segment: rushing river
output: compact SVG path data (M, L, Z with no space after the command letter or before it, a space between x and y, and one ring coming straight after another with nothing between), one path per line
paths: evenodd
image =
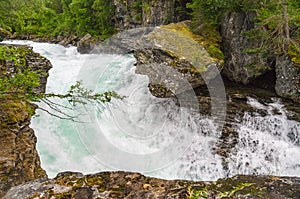
M63 93L67 92L70 86L80 79L85 86L98 92L113 90L121 95L128 96L123 100L114 100L109 104L103 106L98 104L90 104L73 108L73 110L64 110L70 114L78 115L79 122L58 119L42 111L37 111L38 117L33 117L31 126L34 130L38 139L37 148L41 158L42 166L52 178L59 172L68 170L89 173L111 170L122 170L142 172L147 175L169 179L213 180L237 174L264 174L296 176L300 176L300 123L287 119L286 111L283 105L276 101L264 106L254 99L249 98L249 104L254 107L269 112L266 116L245 113L243 119L233 126L239 135L235 147L231 149L230 156L225 159L214 152L221 135L218 125L212 119L204 117L194 110L178 107L172 99L159 99L152 96L148 89L148 77L141 75L135 74L135 60L132 55L110 55L106 54L92 55L82 55L78 53L75 47L66 48L59 45L26 41L5 41L9 43L30 45L37 52L49 59L54 67L49 72L46 92ZM56 99L57 103L67 106L67 101ZM46 108L45 104L38 105ZM227 165L225 170L224 161Z

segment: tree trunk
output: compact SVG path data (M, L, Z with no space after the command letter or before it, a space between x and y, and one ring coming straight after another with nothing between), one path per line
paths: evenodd
M290 38L289 24L288 21L289 20L288 17L287 5L286 1L283 1L283 13L284 25L285 41L285 47L287 51L287 49L289 44Z

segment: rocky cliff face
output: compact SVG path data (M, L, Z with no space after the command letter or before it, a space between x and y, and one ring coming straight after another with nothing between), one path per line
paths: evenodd
M300 67L295 65L288 56L278 56L276 62L276 84L275 89L277 94L283 97L291 99L295 101L296 102L300 103Z
M4 195L9 188L28 181L47 176L45 172L40 165L40 159L36 149L36 142L37 140L32 129L29 127L30 123L31 117L36 107L28 102L15 99L12 97L7 96L3 97L0 97L0 151L0 197ZM24 58L26 59L26 67L30 67L36 70L41 70L47 73L51 66L50 62L43 57L36 53L34 53L30 47L22 46L15 46L9 45L9 48L14 48L26 51L27 52ZM0 63L1 73L7 75L12 75L16 69L14 62L7 60L1 60ZM35 92L44 92L46 83L47 75L40 78L41 85Z
M0 109L0 145L1 149L0 154L0 198L11 187L25 182L46 176L45 172L40 165L40 160L36 148L36 138L33 131L29 126L31 117L30 113L28 113L28 109L34 109L33 106L25 102L6 99L7 100L1 100Z
M173 0L147 0L143 1L127 0L114 0L115 10L115 25L117 30L120 31L128 29L151 26L152 27L170 23L184 20L188 17L185 11L187 2L188 4L192 0L185 0L181 1Z
M241 198L249 199L264 198L282 199L293 198L299 198L300 178L262 176L237 176L223 180L219 180L216 182L195 182L180 180L164 180L147 177L137 173L121 172L107 172L90 175L84 175L80 173L65 172L58 174L56 178L52 179L42 179L30 182L13 188L8 192L4 198L8 199L19 198L66 198L81 199L112 198L132 199L139 198L182 198L190 199L203 198Z
M262 86L263 85L274 88L276 92L279 96L291 99L296 102L300 102L300 81L299 77L300 71L299 66L295 65L287 55L276 55L271 52L267 55L263 56L258 53L252 52L250 51L260 46L259 42L249 39L246 35L246 33L255 27L255 20L256 14L253 10L248 12L234 12L224 15L222 22L221 35L222 33L222 48L225 58L223 74L232 81L239 83L247 84L251 83ZM268 74L266 73L272 71Z
M239 83L247 84L254 80L257 77L271 70L270 66L266 59L262 58L260 55L247 53L247 50L259 47L259 43L255 43L246 37L245 33L254 28L255 22L256 12L252 11L247 13L243 12L234 12L224 15L221 25L222 45L222 49L224 53L225 57L224 68L223 73L232 81Z
M145 27L153 27L157 26L181 21L189 18L187 11L186 4L192 1L190 0L185 0L181 1L175 0L137 0L139 1L131 0L114 0L113 3L115 7L114 21L115 25L115 31L120 32L131 29ZM78 46L78 52L83 53L90 53L93 49L100 41L93 38L87 34L77 42L76 41L76 46ZM68 42L62 42L63 44Z

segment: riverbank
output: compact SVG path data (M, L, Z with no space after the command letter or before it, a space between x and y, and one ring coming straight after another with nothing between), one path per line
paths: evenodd
M118 198L122 199L127 198L174 198L187 199L210 198L215 198L219 199L226 198L252 199L263 198L261 199L270 198L275 199L300 198L300 178L265 176L247 176L241 175L226 179L221 179L215 182L196 182L181 180L173 180L169 181L165 180L147 177L137 173L121 172L105 172L96 174L86 175L80 173L68 172L58 174L56 178L52 179L42 179L30 182L11 189L4 198L6 199L17 198L52 198L50 197L59 198L90 199L103 198Z

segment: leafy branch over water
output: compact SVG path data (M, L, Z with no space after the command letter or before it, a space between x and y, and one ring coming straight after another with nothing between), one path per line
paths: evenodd
M44 75L39 71L34 71L28 68L22 71L21 69L17 70L16 74L9 76L5 76L0 79L0 98L4 99L7 98L12 98L15 100L24 100L30 102L42 102L47 105L48 108L39 107L37 108L57 118L75 121L77 117L67 113L69 109L70 110L79 104L84 105L90 103L95 103L103 105L103 104L108 103L113 99L111 98L119 99L123 99L126 97L118 95L115 91L109 91L102 93L95 93L94 91L84 88L81 81L77 81L74 85L71 86L69 90L66 94L48 93L42 93L37 91L37 89L40 85L39 80L40 75ZM61 104L62 103L56 102L57 98L64 99L68 102L70 106Z

